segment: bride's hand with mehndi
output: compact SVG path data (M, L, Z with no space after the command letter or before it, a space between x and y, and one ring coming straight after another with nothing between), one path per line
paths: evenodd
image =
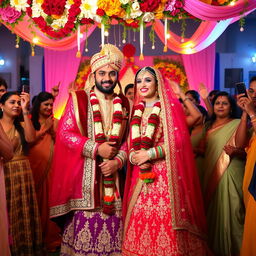
M137 165L141 165L145 163L149 160L149 156L146 150L140 150L136 151L132 158L132 162Z

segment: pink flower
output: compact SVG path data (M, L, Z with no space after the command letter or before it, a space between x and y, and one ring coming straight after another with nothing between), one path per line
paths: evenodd
M171 12L177 8L175 8L176 0L171 0L169 1L168 1L165 7L165 11L170 11Z
M9 23L13 23L16 22L17 19L21 16L21 12L20 12L9 6L8 6L4 8L0 8L0 16L2 20Z

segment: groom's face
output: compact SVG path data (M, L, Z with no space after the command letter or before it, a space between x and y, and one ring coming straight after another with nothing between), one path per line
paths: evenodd
M95 71L95 82L97 89L103 93L108 94L112 94L117 83L118 79L118 72L109 65L107 65Z

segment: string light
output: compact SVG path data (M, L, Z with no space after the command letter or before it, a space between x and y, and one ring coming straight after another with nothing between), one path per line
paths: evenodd
M104 36L108 37L109 36L109 32L107 30L104 32Z
M15 48L19 48L20 38L20 37L16 35L16 43Z
M228 5L233 6L235 5L235 1L231 1L233 2L229 2L231 3Z
M167 32L166 38L169 39L171 38L171 35L168 33Z
M37 37L33 37L32 41L34 44L38 44L39 42L39 38Z
M244 27L240 27L240 32L243 32L244 31Z

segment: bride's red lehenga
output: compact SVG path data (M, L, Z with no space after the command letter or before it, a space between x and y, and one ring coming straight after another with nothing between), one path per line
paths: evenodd
M200 256L207 255L206 236L206 221L198 176L196 171L192 149L183 111L181 105L176 97L173 93L167 81L163 81L162 77L158 70L154 69L158 84L158 91L161 104L160 121L154 136L154 146L164 145L165 151L165 158L152 161L152 171L156 173L156 178L153 183L144 183L139 177L139 167L131 165L128 168L123 209L125 218L124 231L124 238L122 251L124 255L156 255L177 256L186 255ZM151 114L152 108L145 108L142 118L141 127L141 134L145 133L149 115Z

